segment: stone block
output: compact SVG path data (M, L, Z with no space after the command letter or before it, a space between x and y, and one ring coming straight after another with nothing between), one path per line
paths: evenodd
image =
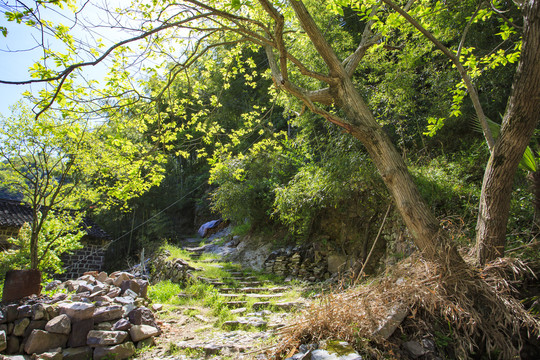
M13 331L13 335L18 336L23 336L26 329L30 323L30 319L28 318L21 318L23 319L16 320L14 323Z
M2 309L0 309L0 324L5 324L7 321L7 317L6 312Z
M8 304L6 308L6 322L11 323L9 322L13 322L17 319L18 315L18 310L17 312L18 305L16 304Z
M398 304L391 308L387 316L381 323L374 333L374 336L379 336L384 339L388 339L394 332L397 328L404 320L408 313L408 307L402 304Z
M108 322L106 322L96 323L93 330L96 330L109 331L113 330L112 327L113 326L112 323Z
M130 357L134 354L136 350L134 344L131 342L127 342L119 345L113 346L98 347L94 349L93 360L110 359L119 360L126 359Z
M68 340L67 345L74 348L77 347L86 346L88 332L94 329L94 322L93 317L89 319L81 320L72 322L72 329Z
M63 360L91 360L93 355L93 349L90 347L79 347L75 348L69 348L63 349L62 353L63 357Z
M51 333L65 334L68 336L71 330L71 321L68 315L64 314L62 314L48 321L45 327L45 330Z
M126 331L109 331L91 330L87 336L87 345L92 347L97 346L110 346L120 344L127 338L128 334Z
M120 272L116 277L113 282L114 285L118 287L120 287L123 281L129 280L130 278L129 274L125 272Z
M63 360L63 357L61 348L59 348L52 351L45 352L41 354L37 355L33 355L32 360Z
M160 330L158 328L147 325L133 325L130 329L129 331L131 338L134 342L137 342L160 334Z
M130 322L134 325L149 325L154 327L159 328L155 322L155 318L153 312L149 309L145 307L139 307L129 312L128 317Z
M124 282L123 280L120 286L121 290L121 294L124 294L128 289L131 290L137 294L141 294L140 293L141 288L139 284L136 280L125 280Z
M97 280L101 282L105 282L105 281L108 277L107 273L105 272L100 272L97 276Z
M42 330L36 330L38 329L32 331L32 332L28 338L24 347L24 351L28 354L32 354L35 353L39 354L48 351L46 350L54 349L60 347L65 347L69 336L62 334L55 334Z
M22 305L17 308L18 315L18 319L27 318L31 318L32 316L32 306L25 304L26 305Z
M112 325L112 330L117 331L126 331L130 329L132 325L127 319L121 319Z
M73 320L77 321L91 318L94 314L95 306L92 304L80 302L74 302L72 303L66 303L59 305L60 314L65 314L69 316Z
M7 341L7 336L6 332L2 330L1 332L0 330L0 351L2 351L6 350L8 346Z
M97 323L114 320L121 318L123 315L123 310L122 306L118 305L111 305L113 306L102 307L95 309L93 316L94 322Z
M31 333L34 329L44 330L47 322L46 320L32 320L28 326L27 327L24 333L24 338L27 338Z
M7 354L15 354L19 352L20 346L20 340L18 337L14 336L9 336L7 339L7 348L5 349Z
M32 305L32 314L33 312L32 319L35 320L39 320L46 319L47 316L47 312L45 306L43 305L45 304L39 303Z

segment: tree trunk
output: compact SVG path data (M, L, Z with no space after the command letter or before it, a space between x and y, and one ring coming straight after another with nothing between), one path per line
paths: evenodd
M464 266L465 262L459 254L456 247L445 233L441 232L439 221L434 216L421 196L402 158L367 106L335 53L324 37L301 1L291 0L290 2L303 28L310 38L317 51L328 66L330 76L333 80L330 84L330 92L334 103L344 111L347 117L342 123L336 122L361 141L366 148L383 179L395 202L396 207L400 213L417 246L423 253L425 257L444 266ZM280 80L275 78L277 84L287 85L286 77L282 76ZM269 58L273 74L277 72L275 63Z
M335 97L337 102L347 115L348 119L352 120L349 129L353 135L363 143L382 177L394 200L396 206L417 246L429 260L433 260L441 264L464 265L464 261L458 252L456 246L441 230L439 222L435 217L421 196L411 176L403 159L387 135L376 121L365 103L349 78L343 78L342 86Z
M531 0L526 2L523 8L524 16L524 29L521 59L515 76L507 109L504 117L500 135L495 144L485 171L479 208L476 242L477 246L477 258L479 263L483 264L504 255L506 240L505 236L509 213L511 192L515 173L540 117L540 0Z

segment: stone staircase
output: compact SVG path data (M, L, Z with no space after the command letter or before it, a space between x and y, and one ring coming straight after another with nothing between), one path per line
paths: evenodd
M259 300L251 305L254 310L263 310L270 311L270 309L281 311L290 311L305 305L304 301L284 301L285 293L291 287L274 285L268 280L259 280L257 276L250 275L249 271L228 271L231 276L227 281L221 281L218 279L214 279L199 277L200 280L214 286L219 291L219 295L227 300L225 303L227 307L237 309L232 313L240 314L244 311L238 311L244 309L247 304L249 299ZM226 326L230 327L235 321L227 322ZM259 314L259 316L265 316L270 314L266 313L264 314ZM266 324L257 326L259 327L267 326Z
M272 284L269 280L261 280L247 271L228 270L230 277L222 279L216 279L199 276L198 280L214 286L218 291L218 296L222 297L224 305L228 308L233 319L222 323L218 330L214 333L211 340L194 340L178 342L176 346L181 349L195 352L204 353L204 358L213 358L219 355L233 356L238 359L250 359L250 353L257 349L257 344L271 337L274 331L284 326L290 311L305 306L305 300L286 301L287 292L292 287Z

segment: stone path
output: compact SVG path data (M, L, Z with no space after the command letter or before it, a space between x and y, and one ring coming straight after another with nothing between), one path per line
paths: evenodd
M218 291L213 294L219 298L216 302L228 312L226 321L215 315L216 309L199 304L193 305L172 305L157 314L158 318L162 323L162 335L158 337L156 346L141 353L136 359L166 359L170 360L213 359L266 359L265 355L260 351L270 346L275 335L276 330L286 325L291 313L305 305L307 300L298 297L291 287L264 280L247 270L228 269L217 263L213 264L216 260L198 260L204 252L204 246L189 249L196 255L192 257L194 267L206 262L207 267L214 267L227 272L227 276L216 278L194 274L200 282L210 285ZM185 298L189 298L189 294L179 294Z

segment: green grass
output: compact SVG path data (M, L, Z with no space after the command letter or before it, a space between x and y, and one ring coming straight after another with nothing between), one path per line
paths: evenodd
M154 302L165 304L179 304L179 299L177 296L182 290L180 285L172 282L170 280L166 280L150 286L148 290L148 297Z

